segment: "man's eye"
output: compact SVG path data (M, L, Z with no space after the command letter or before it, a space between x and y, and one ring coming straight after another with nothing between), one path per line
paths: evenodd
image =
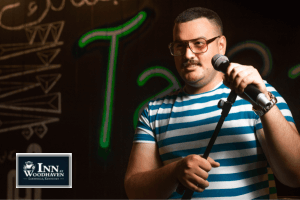
M198 46L202 46L206 44L205 43L201 41L198 41L194 42L194 45Z

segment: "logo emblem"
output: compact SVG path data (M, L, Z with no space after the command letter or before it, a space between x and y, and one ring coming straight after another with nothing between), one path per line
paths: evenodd
M16 188L72 188L72 153L16 153Z
M23 168L24 172L27 177L30 176L31 176L35 169L35 166L32 161L27 161L23 166Z

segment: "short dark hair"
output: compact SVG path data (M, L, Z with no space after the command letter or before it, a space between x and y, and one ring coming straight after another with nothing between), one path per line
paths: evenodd
M217 13L209 9L201 7L192 7L194 8L190 8L184 11L177 16L174 22L175 24L180 23L182 23L194 20L202 17L206 18L217 26L222 34L223 34L223 25L221 20Z

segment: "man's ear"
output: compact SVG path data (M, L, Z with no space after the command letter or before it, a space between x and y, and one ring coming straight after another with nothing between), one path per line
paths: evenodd
M220 38L218 43L220 43L218 45L220 54L225 55L227 42L226 38L223 34Z

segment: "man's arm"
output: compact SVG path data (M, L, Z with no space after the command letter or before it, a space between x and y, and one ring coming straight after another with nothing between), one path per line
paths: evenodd
M161 162L156 144L152 143L134 143L132 149L124 182L126 191L128 198L136 198L140 199L147 198L153 198L166 199L175 191L178 185L179 181L186 187L198 192L202 192L209 184L206 180L208 176L208 171L210 171L211 167L218 167L219 163L210 158L206 160L197 155L190 155L178 161L176 161L167 165L163 166L162 161Z
M284 184L290 187L300 187L300 169L299 171L300 163L300 136L296 128L294 123L290 122L290 123L286 120L276 105L271 110L261 117L263 128L257 131L257 136L262 146L263 150L274 173L278 180Z
M134 143L132 149L127 170L125 177L125 188L128 198L156 198L160 197L160 198L164 199L168 198L177 187L178 183L174 174L174 168L176 164L175 162L171 164L164 167L159 157L158 150L155 143Z
M294 124L290 124L285 118L276 105L260 118L264 129L258 130L258 136L268 160L277 178L283 183L291 187L300 187L300 172L299 168L300 164L300 136ZM257 69L251 66L246 66L235 63L231 63L227 69L227 71L224 77L224 84L236 91L237 94L246 100L250 101L243 92L247 85L252 84L256 85L257 88L268 97L268 92L264 83Z

